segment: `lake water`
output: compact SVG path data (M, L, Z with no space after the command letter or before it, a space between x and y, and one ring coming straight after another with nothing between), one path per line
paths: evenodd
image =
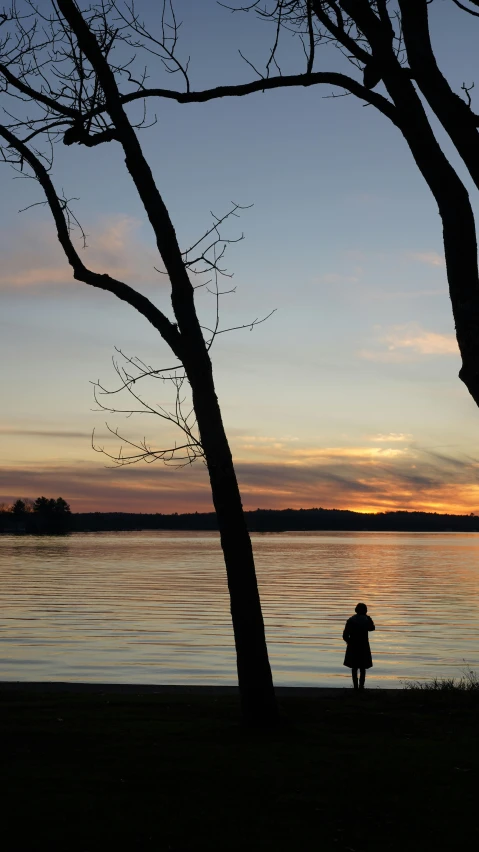
M0 536L0 679L181 684L227 684L235 682L235 661L225 571L217 533L161 532L75 534L65 537ZM374 667L368 674L369 686L400 687L401 680L459 675L466 664L479 669L479 534L456 534L321 532L252 535L271 663L276 685L349 685L350 671L342 666L345 646L341 636L344 624L359 600L366 602L377 629L371 636Z

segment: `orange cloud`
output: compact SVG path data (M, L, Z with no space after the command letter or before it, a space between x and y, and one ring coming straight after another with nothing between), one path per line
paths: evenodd
M382 442L410 442L413 437L411 434L403 433L389 433L385 434L378 434L370 438L371 441Z
M153 267L159 265L157 254L138 238L139 221L122 214L112 218L105 219L92 228L87 238L88 247L84 249L77 243L77 247L86 264L99 273L107 273L120 279L139 281L150 281L159 277ZM71 284L73 280L72 272L56 240L54 230L45 223L41 223L23 235L21 245L3 253L0 275L0 290L7 290L23 288L49 289Z
M409 256L413 259L425 264L436 267L445 267L445 261L444 257L436 252L431 251L429 252L410 253Z
M4 271L0 276L0 288L19 287L28 287L40 285L65 284L69 277L71 278L71 271L66 267L38 267L34 269L29 269L17 273Z
M363 349L358 352L359 357L368 360L395 363L416 360L417 356L432 355L457 355L459 351L456 339L454 334L443 334L422 329L417 323L412 322L404 325L393 326L384 331L378 329L376 349Z
M318 460L323 459L327 460L336 459L348 459L360 463L365 460L370 461L403 455L408 451L404 449L377 447L337 447L335 448L305 449L293 450L292 453L293 457Z
M286 450L290 453L288 445L299 440L297 437L288 435L280 437L264 436L258 436L246 435L241 437L241 441L238 444L238 448L242 451L251 451L263 455L272 452Z

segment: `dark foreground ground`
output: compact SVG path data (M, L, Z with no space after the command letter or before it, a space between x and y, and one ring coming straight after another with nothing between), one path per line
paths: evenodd
M0 796L2 848L8 852L120 850L161 850L177 852L204 850L267 850L353 852L479 849L477 810L479 751L479 701L475 696L372 691L356 696L349 690L293 692L279 697L286 723L274 732L246 732L239 724L236 696L222 693L113 691L51 691L26 686L0 689L2 771Z

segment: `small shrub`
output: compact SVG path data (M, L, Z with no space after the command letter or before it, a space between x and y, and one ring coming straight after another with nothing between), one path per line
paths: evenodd
M404 688L408 690L448 693L479 693L479 678L477 672L471 669L467 668L463 670L463 676L459 678L435 678L429 681L404 681Z

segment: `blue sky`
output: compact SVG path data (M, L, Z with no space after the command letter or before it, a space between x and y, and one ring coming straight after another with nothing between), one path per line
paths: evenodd
M242 324L276 309L271 319L256 328L224 335L217 342L213 355L217 386L247 508L316 506L367 509L397 508L472 511L479 508L477 443L478 411L458 377L459 363L443 260L440 223L433 200L397 130L382 116L350 97L331 99L327 87L272 92L194 106L155 101L157 124L140 137L184 248L209 226L210 212L226 212L232 200L251 207L227 232L246 239L230 248L227 258L236 292L222 299L223 326ZM209 508L210 503L204 467L174 472L155 465L111 471L91 447L91 429L105 435L104 415L93 412L91 380L112 380L111 356L116 346L159 367L168 362L166 347L144 320L112 297L73 282L58 245L47 210L37 207L18 215L18 210L41 197L33 182L15 180L5 165L1 173L0 232L1 358L0 392L3 400L0 502L19 496L64 495L75 509L177 511ZM59 145L56 151L54 180L70 196L80 197L74 207L89 236L88 264L124 278L169 311L167 283L152 268L159 264L152 235L114 144L87 151ZM251 80L254 74L238 55L238 47L258 65L266 54L270 30L251 16L230 14L211 0L177 2L183 25L179 52L190 56L192 88ZM444 0L431 5L433 39L444 70L456 86L474 81L476 24ZM160 446L172 436L160 423L109 415L110 425L123 427L131 437L147 435ZM300 67L296 44L284 41L284 71ZM151 65L150 82L173 87L182 83ZM202 317L212 316L213 299L199 290L198 303ZM338 66L338 57L330 53L321 67Z

